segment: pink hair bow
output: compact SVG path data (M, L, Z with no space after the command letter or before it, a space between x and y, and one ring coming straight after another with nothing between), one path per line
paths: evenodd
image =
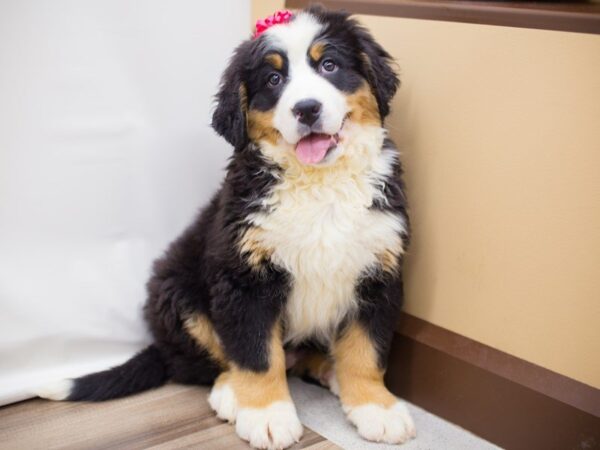
M292 14L289 10L284 10L275 12L274 14L263 19L258 20L256 23L256 30L253 37L255 39L259 37L262 33L271 27L275 25L288 23L292 19Z

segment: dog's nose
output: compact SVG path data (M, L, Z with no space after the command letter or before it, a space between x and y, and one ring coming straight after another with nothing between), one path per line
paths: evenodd
M318 101L314 99L307 99L298 102L292 109L294 115L300 123L310 126L314 124L318 118L321 112L322 104Z

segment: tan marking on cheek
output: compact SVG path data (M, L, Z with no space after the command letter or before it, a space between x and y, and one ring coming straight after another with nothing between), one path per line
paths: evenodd
M272 66L277 70L281 70L283 67L283 59L281 55L277 53L272 53L267 55L266 54L265 61L268 63Z
M277 401L291 401L286 378L285 356L282 343L280 327L278 323L273 329L269 347L269 367L267 371L261 372L255 372L243 369L233 364L231 370L225 374L220 376L218 380L219 383L226 383L233 389L239 406L243 408L263 408Z
M184 328L201 348L207 351L212 358L220 365L224 368L228 366L228 362L218 338L210 321L205 315L195 314L186 319L184 322Z
M316 62L320 60L325 50L325 44L322 42L317 42L311 46L309 50L309 54L312 60Z
M377 361L377 353L373 343L365 330L358 323L353 323L334 344L333 349L336 376L339 387L340 399L343 405L350 407L362 405L368 403L373 403L388 407L398 400L388 391L383 382L384 371L379 368Z
M273 121L274 111L259 111L252 109L247 113L247 124L249 139L255 142L266 141L274 145L278 142L280 134L273 126Z
M349 108L349 120L350 120L356 123L374 125L381 125L381 120L378 107L377 102L368 85L366 83L355 92L347 96L347 101Z
M249 227L244 233L239 243L240 251L250 265L254 268L260 268L264 263L268 261L273 253L273 249L268 247L263 244L263 230L258 227Z

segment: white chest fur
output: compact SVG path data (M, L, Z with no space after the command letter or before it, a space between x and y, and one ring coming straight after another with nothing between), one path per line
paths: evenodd
M271 207L271 213L254 215L251 221L260 231L261 245L271 249L271 261L287 270L293 276L293 287L287 302L285 341L298 342L310 335L327 341L331 333L345 316L356 311L358 306L355 291L357 281L364 272L377 264L379 256L388 250L402 248L400 234L405 228L402 218L387 212L370 209L374 198L381 194L381 179L390 172L395 150L381 150L379 146L375 155L363 155L362 167L340 164L339 170L287 173L275 187L267 202Z

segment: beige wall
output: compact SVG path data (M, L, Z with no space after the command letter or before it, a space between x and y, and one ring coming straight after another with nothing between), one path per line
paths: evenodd
M251 30L254 31L254 26L257 20L261 19L273 14L275 11L285 9L283 0L252 0L251 11Z
M406 268L407 311L426 320L591 385L600 388L600 36L452 23L371 17L360 18L399 62L404 87L394 101L394 112L387 123L393 137L402 147L413 220L414 238Z
M406 266L407 311L413 315L591 385L600 388L600 36L591 35L429 21L363 16L359 17L399 62L403 85L393 104L393 113L387 122L392 136L402 148L413 221L413 240ZM279 8L282 2L268 2L268 7L255 12L257 18Z

